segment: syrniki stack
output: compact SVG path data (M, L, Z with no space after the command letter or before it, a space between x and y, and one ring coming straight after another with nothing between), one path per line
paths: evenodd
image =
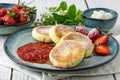
M61 38L62 37L69 32L74 32L74 29L65 25L56 25L52 27L51 27L49 31L49 35L53 42L58 43L59 43L59 42Z
M52 42L51 38L49 36L49 28L50 30L51 26L37 26L39 27L35 27L32 31L32 37L37 40L41 42L46 42L44 43L51 42Z
M69 33L62 37L60 41L61 42L65 41L66 39L66 41L69 40L74 40L80 42L82 45L84 49L85 47L86 52L85 53L85 57L87 57L91 55L94 48L94 45L90 39L86 36L80 33L76 32L69 32Z
M77 41L71 40L66 40L64 41L63 41L59 43L50 51L49 58L51 62L55 67L64 68L71 68L76 66L83 60L85 52L85 49L83 48L81 43Z

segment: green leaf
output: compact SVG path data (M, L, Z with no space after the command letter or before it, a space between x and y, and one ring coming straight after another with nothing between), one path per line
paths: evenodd
M66 10L67 8L67 3L64 1L63 0L60 4L60 6L55 10L57 11L62 10Z
M56 8L57 7L51 7L47 9L51 12L54 12Z
M76 6L74 4L70 6L66 14L66 16L72 19L75 19L76 15Z
M67 8L67 4L64 0L62 3L61 1L60 7L62 10L66 10Z
M63 15L59 15L55 13L52 13L53 16L57 22L58 23L63 23L66 19Z
M82 19L82 12L83 11L79 10L78 9L77 14L75 18L76 21L80 21L78 20Z
M78 22L74 21L70 19L66 19L64 22L65 25L78 25Z

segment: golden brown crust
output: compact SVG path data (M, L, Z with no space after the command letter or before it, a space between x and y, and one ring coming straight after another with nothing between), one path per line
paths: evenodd
M82 44L72 40L67 40L62 42L61 42L56 45L51 51L49 55L50 60L54 66L62 68L67 68L74 67L79 64L82 60L84 56L85 50L81 45Z

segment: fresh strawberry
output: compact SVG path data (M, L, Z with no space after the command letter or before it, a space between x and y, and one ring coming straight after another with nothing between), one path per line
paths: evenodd
M12 10L8 10L7 15L13 17L14 18L18 18L19 16L19 15L16 11Z
M6 25L12 25L16 23L13 17L7 15L3 17L3 20Z
M94 44L95 46L98 45L103 44L107 44L108 42L109 36L108 35L104 35L99 37L95 40Z
M93 29L89 31L88 36L92 41L93 42L101 35L100 31L95 28L93 28Z
M104 44L108 44L109 38L109 37L111 34L112 33L107 33L109 34L106 34L97 38L94 43L95 47L97 45Z
M103 44L96 46L95 49L96 54L103 56L106 55L110 55L110 53L111 53L109 48L108 45L104 44Z
M19 13L20 9L19 5L16 5L12 8L18 13Z
M5 8L1 8L0 11L0 16L2 17L6 15L7 14L7 10Z
M0 21L0 25L2 25L3 24L3 20L1 16Z
M26 16L20 15L19 19L19 23L23 23L27 21L28 19Z
M76 31L83 34L87 36L88 35L88 31L86 27L84 26L77 26L76 29Z
M26 12L28 10L25 8L26 7L20 9L20 11L22 11Z
M22 8L21 10L20 8L19 14L21 15L25 13L26 12L26 8Z

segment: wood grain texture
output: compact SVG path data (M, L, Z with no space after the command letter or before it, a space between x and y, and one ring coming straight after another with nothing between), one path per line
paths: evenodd
M16 70L13 70L13 73L12 80L36 80L32 78Z
M10 80L11 76L11 68L6 68L8 67L2 66L0 64L0 80Z
M120 80L120 73L116 74L115 75L115 80Z
M108 1L110 0L104 0L104 3L103 0L87 0L89 7L109 7L107 8L111 7L113 9L118 10L120 6L118 0L114 0ZM39 14L41 13L45 13L44 12L46 8L45 6L47 5L47 7L53 6L57 6L62 0L35 0L34 4L32 5L36 5L37 9L38 9L38 13L37 18L40 18ZM62 80L114 80L113 75L109 75L107 76L103 76L87 77L79 77L81 76L75 77L71 77L63 79L59 79ZM7 68L3 66L0 66L0 80L10 80L11 70L10 68ZM13 73L12 80L36 80L16 70L13 70ZM87 9L85 5L84 0L65 0L67 1L69 5L75 3L77 6L77 8L81 8L79 9L83 10ZM4 2L6 3L10 2L11 3L17 3L17 0L0 0L0 3ZM120 74L116 74L115 77L116 75L117 80L120 80L119 77L120 79ZM114 6L112 6L110 5L113 3L116 2ZM3 37L0 37L0 39L1 41ZM30 0L24 0L27 1L32 1ZM0 45L2 44L3 46L3 43L0 43ZM115 7L115 5L116 5L118 6ZM1 50L3 49L1 48L0 48ZM116 26L118 26L117 24ZM120 10L119 11L120 13Z
M114 80L113 75L108 75L106 76L98 76L86 77L71 77L71 80Z
M89 8L93 8L97 7L108 8L112 9L118 12L119 15L120 15L120 0L87 0L87 1ZM118 19L115 25L112 29L112 31L114 34L112 35L120 35L120 26L119 28L120 24L120 16L119 17L118 15Z

